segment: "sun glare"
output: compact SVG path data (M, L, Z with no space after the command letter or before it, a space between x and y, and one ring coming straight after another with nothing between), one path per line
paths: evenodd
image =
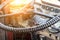
M32 1L26 0L15 0L9 4L14 5L18 5L23 4L27 4Z
M28 4L33 0L28 1L30 0L13 0L10 4L10 12L16 13L16 12L20 11L20 9L24 7L24 6Z

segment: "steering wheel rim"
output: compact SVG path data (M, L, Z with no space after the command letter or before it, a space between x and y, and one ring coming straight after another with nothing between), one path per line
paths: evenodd
M16 32L30 32L42 30L49 27L50 26L54 24L60 20L60 16L57 16L55 17L46 23L42 25L39 25L35 27L29 28L16 28L7 26L1 23L0 24L0 28L6 30Z

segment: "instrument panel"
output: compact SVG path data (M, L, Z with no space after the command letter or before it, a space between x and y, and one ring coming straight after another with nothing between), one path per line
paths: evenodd
M42 3L44 2L39 2L42 0L38 1L36 1L34 6L35 10L33 10L37 13L42 14L47 16L50 15L48 16L53 17L59 15L60 15L60 8L53 6Z
M36 37L38 36L35 36L34 34L38 35L39 36L39 38L37 38L38 40L60 40L59 37L60 37L60 33L59 32L60 32L60 22L57 22L59 17L57 17L58 18L52 19L53 17L55 17L55 16L60 15L60 8L58 8L54 6L48 5L43 3L43 2L40 0L39 1L37 0L35 1L35 4L34 4L34 13L38 15L35 15L33 18L36 24L38 24L38 25L42 25L42 27L40 28L40 27L36 27L35 29L33 28L32 29L26 28L26 29L20 29L18 28L18 29L16 29L11 27L11 29L8 29L8 27L10 28L9 26L7 26L7 30L9 30L14 32L19 31L19 32L31 32L34 31L35 33L31 35L33 36L33 35ZM44 27L48 25L51 24L52 26L49 27L48 29L47 27ZM56 24L52 25L53 24L53 21L55 23L55 21L56 21L57 23ZM40 31L36 31L37 29L42 29ZM52 19L51 23L47 21L50 21L50 19ZM4 26L6 27L4 24L2 27ZM46 23L46 25L44 25ZM57 19L55 20L55 19ZM19 40L17 39L17 40ZM57 20L57 21L56 21ZM48 23L47 23L48 22ZM52 24L51 23L52 23ZM43 25L42 24L43 24ZM46 28L46 29L45 29ZM6 29L5 29L6 30ZM36 31L36 32L35 31ZM33 37L32 37L33 38Z
M44 4L43 2L41 2L41 0L39 0L37 1L37 0L35 1L34 8L36 9L34 11L36 14L39 14L44 16L45 14L46 18L48 17L48 18L52 18L55 17L55 16L60 15L60 8L50 5ZM43 35L42 36L40 36L40 38L43 36L43 38L45 37L46 40L60 40L60 31L59 30L60 30L60 21L53 25L52 26L41 31L39 31L38 33ZM42 19L43 17L41 17ZM49 37L50 39L48 39ZM41 40L43 40L42 38ZM46 39L47 36L47 39ZM48 21L49 19L47 21ZM43 1L43 0L42 0ZM46 19L45 19L46 20Z

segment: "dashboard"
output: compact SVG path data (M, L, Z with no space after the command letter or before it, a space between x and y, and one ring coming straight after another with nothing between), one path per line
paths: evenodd
M0 24L0 28L4 29L5 30L16 32L37 32L39 31L40 38L43 37L43 40L44 40L45 37L43 36L46 36L50 38L50 39L55 39L53 40L57 39L58 40L57 37L58 35L59 38L60 36L59 37L60 34L58 34L56 34L60 32L60 20L59 22L60 18L60 8L54 5L49 5L52 3L49 4L43 3L46 2L46 0L35 0L34 7L34 11L32 11L36 14L38 14L33 17L33 18L36 23L37 25L38 23L38 26L29 28L16 28L7 26L1 23ZM52 37L51 35L53 35L53 38ZM50 2L49 0L48 3ZM3 16L5 16L4 14ZM51 1L52 1L53 0L51 0ZM57 1L58 0L56 0L56 1ZM45 2L43 2L43 1L44 1ZM8 14L8 16L9 16L9 15ZM1 17L2 17L2 16L1 15ZM54 24L54 25L53 26L53 24ZM46 29L46 30L45 31L45 29ZM44 32L45 32L45 33L44 34ZM36 33L34 33L34 34L35 34ZM45 34L46 33L48 34ZM40 35L41 34L43 35ZM42 40L42 39L41 38L41 40ZM48 39L47 38L47 40L48 40ZM57 36L56 36L56 35L57 35Z
M60 8L58 7L57 6L59 6L59 4L56 4L56 2L55 1L57 1L58 3L60 3L59 0L52 0L50 1L50 0L47 0L47 1L46 0L39 0L37 1L37 0L35 1L34 8L36 9L34 11L36 14L39 14L44 16L45 15L46 18L45 18L45 21L47 19L47 16L48 18L52 18L58 15L60 15ZM43 31L40 31L40 34L42 34L42 35L46 36L52 39L51 40L56 40L55 38L56 38L56 36L59 38L57 40L60 40L60 36L59 36L60 35L60 31L59 31L60 30L60 21L58 21L57 23L54 24L54 25L51 25L51 27L47 28L44 30ZM50 4L56 4L56 6L55 5L50 5ZM54 1L54 2L50 3L51 1ZM47 2L47 4L43 2ZM50 4L48 4L49 2ZM42 16L41 18L43 18ZM49 19L47 21L51 19ZM42 2L41 2L42 1ZM55 2L55 3L54 2ZM43 22L42 22L43 23ZM52 36L51 35L52 35ZM50 37L51 36L51 37ZM47 40L48 40L48 39Z

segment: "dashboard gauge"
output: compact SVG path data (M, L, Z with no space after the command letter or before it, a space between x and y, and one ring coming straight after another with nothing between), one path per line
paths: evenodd
M50 12L46 10L44 10L43 8L47 8L43 6L41 6L37 4L34 5L35 8L34 8L34 12L38 14L46 15L46 16L54 17L54 16L50 15ZM43 7L43 8L42 8Z
M55 17L51 15L49 11L42 9L44 8L45 7L37 4L35 4L34 7L34 13L47 16L48 17ZM53 15L54 15L54 14L53 13ZM43 8L42 8L42 7L43 7Z
M60 14L60 1L58 0L49 0L45 1L47 0L42 0L42 2L45 6L46 7L48 6L48 9L47 11L53 12L57 14ZM45 9L46 11L47 8Z
M49 5L49 0L48 0L46 5L45 1L46 3L46 0L41 0L43 1L39 0L38 1L36 0L34 6L35 11L34 9L34 11L35 13L44 15L52 17L59 15L60 15L60 8L58 7L56 7L60 5L55 3L57 5L55 7L54 5L50 5L51 3ZM55 0L56 1L53 0L55 2L55 1L59 2L60 3L59 1ZM52 0L51 0L51 1L52 1Z

